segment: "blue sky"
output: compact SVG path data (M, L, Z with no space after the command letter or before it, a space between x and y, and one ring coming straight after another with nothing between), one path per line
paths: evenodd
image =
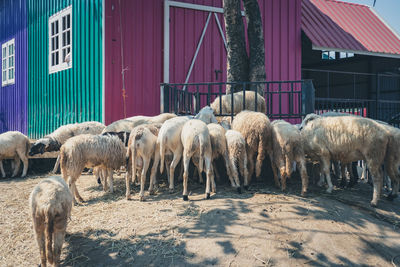
M376 0L376 3L374 8L377 13L400 35L400 0ZM369 6L373 6L374 0L340 0L342 1L368 5Z

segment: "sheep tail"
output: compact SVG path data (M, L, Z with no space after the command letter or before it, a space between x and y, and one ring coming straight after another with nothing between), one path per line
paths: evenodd
M259 177L261 174L262 163L265 157L265 151L264 147L268 144L266 144L264 139L262 135L262 134L259 135L258 152L256 166L256 177Z
M133 180L137 179L136 178L136 154L137 156L136 149L136 139L134 139L130 149L133 151L131 151L132 163L132 175L134 178Z
M165 151L165 145L164 147L165 141L163 136L160 141L159 147L160 151L160 173L163 173L164 169L164 165Z
M30 146L30 142L27 138L26 143L25 157L26 156L28 158L31 145Z
M205 153L204 148L205 146L203 138L200 137L199 140L199 146L200 146L199 148L200 152L198 168L200 173L204 172L203 171L204 151Z
M53 215L49 209L48 208L44 215L45 219L45 233L46 239L45 243L46 247L46 253L47 261L51 264L53 264L53 248L52 250L53 244L53 236L54 226Z
M62 175L66 183L67 182L68 184L67 177L67 165L68 157L64 150L62 149L61 148L60 155L60 166Z

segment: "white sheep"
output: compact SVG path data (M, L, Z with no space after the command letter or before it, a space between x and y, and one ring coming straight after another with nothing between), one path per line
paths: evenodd
M36 141L32 146L28 155L32 156L36 154L42 154L45 152L59 151L61 146L71 137L83 134L91 134L96 135L101 133L105 127L105 125L99 122L93 121L88 122L78 123L64 125L60 127L50 134ZM59 164L60 158L58 155L55 165L53 169L53 174L57 171Z
M305 196L308 186L308 177L306 167L305 156L303 148L303 141L299 130L294 126L289 123L282 120L276 120L271 123L272 127L272 142L273 146L272 167L274 175L275 183L279 183L278 179L277 170L280 170L281 183L281 187L284 192L286 189L286 179L290 177L293 171L293 163L294 161L299 168L302 182L301 196Z
M380 127L380 124L370 119L354 116L345 116L341 117L333 117L317 118L307 123L301 132L304 142L304 149L307 156L314 160L320 161L322 169L328 183L327 193L331 193L333 188L330 175L330 162L333 160L339 161L344 164L360 160L366 160L374 179L374 191L371 205L376 206L380 196L383 179L383 174L381 168L384 161L389 140L389 134Z
M208 106L204 106L199 112L194 118L194 119L198 119L202 121L207 124L212 123L219 123L214 115L212 108Z
M38 183L34 188L30 195L29 200L33 222L33 226L37 242L40 250L41 266L44 267L49 263L59 267L59 262L69 217L71 213L73 197L64 180L60 177L50 177Z
M153 194L153 188L156 182L155 177L157 173L160 155L159 150L159 146L157 143L157 138L159 130L161 127L161 123L156 124L142 125L134 128L131 133L129 143L127 154L127 168L128 170L126 176L126 199L130 199L130 188L131 174L136 175L136 170L139 165L141 172L141 180L140 184L141 188L139 196L142 202L144 199L144 190L146 174L151 160L153 160L153 165L151 171L150 179L149 194Z
M181 132L183 127L186 122L190 120L188 117L177 117L166 121L160 129L159 134L157 139L157 143L160 149L160 172L163 173L164 166L164 162L167 154L173 154L173 158L170 166L166 166L166 168L170 168L169 181L169 188L171 192L174 190L174 172L176 167L181 159L183 150L183 146L181 140Z
M176 115L171 113L165 113L155 116L134 116L129 118L116 121L106 126L102 133L111 132L130 132L136 127L140 125L146 124L157 123L164 123L165 121L170 119L176 117Z
M225 129L217 123L211 123L206 126L208 127L210 138L212 150L212 166L218 178L219 174L216 167L215 162L216 159L221 156L223 158L229 179L232 187L236 188L239 193L241 192L240 187L240 182L238 177L238 173L233 171L232 161L229 158L229 154L227 146L227 142L225 134ZM200 175L201 178L201 174Z
M247 164L248 164L246 148L246 143L241 133L237 131L233 130L227 130L225 135L227 142L227 147L229 155L229 159L231 162L233 177L238 176L237 165L239 168L240 173L244 180L244 186L247 187L249 183L248 178L248 173Z
M74 195L74 203L76 203L76 197L80 202L84 202L78 191L75 184L76 180L80 177L81 173L85 167L100 167L106 172L110 182L110 192L113 193L113 171L118 169L125 164L125 159L126 151L125 147L118 137L114 136L90 135L80 135L69 139L61 148L60 152L61 160L61 170L63 178L67 181L70 176L69 186ZM107 190L107 179L105 179L104 189Z
M188 200L188 190L187 186L188 182L188 175L190 159L191 158L201 174L203 170L203 163L205 166L206 178L206 188L205 192L206 196L206 200L210 198L210 183L212 184L213 192L216 192L216 187L214 179L213 171L211 163L212 161L212 155L211 142L210 138L209 131L206 124L202 121L197 119L193 119L186 122L183 127L181 133L181 140L183 147L183 164L184 168L183 181L183 200L186 201Z
M252 175L254 171L254 158L257 154L256 169L256 177L260 177L261 171L262 163L265 158L265 154L268 154L272 161L272 128L269 120L267 116L260 112L249 111L245 110L236 115L232 123L232 129L237 131L241 133L246 141L246 149L249 167L249 177L248 182L250 182ZM247 186L245 184L245 189Z
M5 173L2 162L3 159L12 158L13 160L14 169L12 177L16 176L19 170L20 166L20 161L21 159L24 165L22 175L21 177L25 177L27 173L28 167L28 154L30 147L30 143L28 138L23 134L17 131L11 131L0 134L0 170L4 179Z
M234 105L234 110L233 114L235 115L244 110L259 111L257 112L266 113L266 103L264 97L257 93L257 99L255 99L256 95L254 91L245 91L245 108L243 108L243 91L233 93ZM218 96L210 105L214 112L214 114L231 114L231 109L232 97L231 93L226 95ZM256 105L255 104L257 100L257 109L255 109Z

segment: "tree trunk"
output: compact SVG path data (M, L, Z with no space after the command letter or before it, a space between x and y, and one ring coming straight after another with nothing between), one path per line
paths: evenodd
M249 68L248 59L246 48L244 29L244 25L241 13L240 0L224 0L223 3L225 27L226 27L227 47L227 82L245 82L249 80L248 73ZM243 89L241 85L235 86L226 86L226 93L229 94L233 89L234 93Z
M257 0L243 0L244 4L245 13L247 24L247 31L249 43L249 82L261 81L266 81L265 60L265 50L264 39L261 16L259 6ZM255 90L257 88L258 93L264 96L264 84L260 84L252 87L251 90Z

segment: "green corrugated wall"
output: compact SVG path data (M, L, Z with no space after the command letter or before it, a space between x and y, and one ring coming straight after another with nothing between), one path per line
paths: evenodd
M50 133L63 124L95 120L102 121L102 0L27 0L28 10L28 134L30 138L39 138ZM48 24L49 17L72 4L72 68L54 73L49 75L48 51L49 47Z

